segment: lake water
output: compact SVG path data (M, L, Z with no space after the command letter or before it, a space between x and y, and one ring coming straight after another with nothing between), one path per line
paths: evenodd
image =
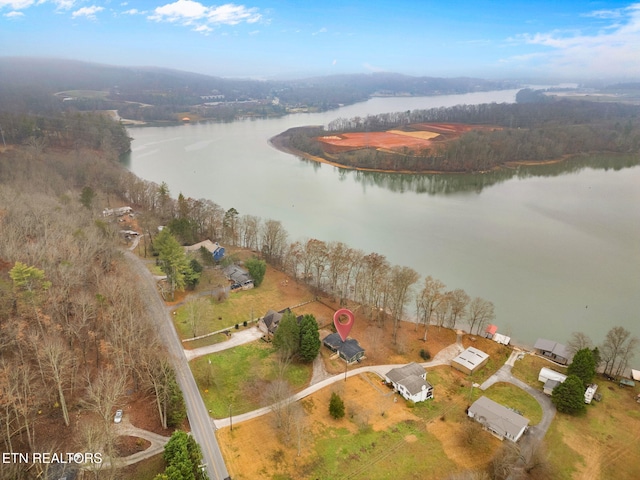
M283 118L131 129L132 149L128 167L141 178L169 185L172 194L211 199L226 209L235 207L239 212L282 221L292 240L311 238L342 241L352 247L385 255L392 264L411 266L423 276L430 275L443 281L449 289L461 288L495 303L499 331L529 345L541 336L565 343L573 331L584 331L598 344L610 328L620 324L640 338L640 168L636 159L596 158L575 166L555 165L482 175L400 175L355 172L307 161L278 151L269 145L267 140L292 126L325 125L335 118L463 104L514 102L516 90L418 98L378 98L330 112L292 115Z

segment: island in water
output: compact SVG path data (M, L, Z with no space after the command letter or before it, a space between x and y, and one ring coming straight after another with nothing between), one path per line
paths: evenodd
M552 97L526 89L518 93L516 104L459 105L455 107L408 111L334 120L327 126L309 126L292 128L270 139L274 147L308 159L350 169L406 173L481 173L523 164L531 165L559 162L580 154L605 153L629 153L637 150L640 143L640 125L637 106L620 103L599 103L591 101Z

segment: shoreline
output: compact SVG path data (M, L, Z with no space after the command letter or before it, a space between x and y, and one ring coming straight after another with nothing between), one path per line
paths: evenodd
M289 132L297 129L316 128L320 125L310 125L301 127L294 127L287 130L272 137L268 140L268 144L277 150L308 160L323 164L330 165L344 170L348 170L377 173L383 173L417 175L444 175L448 174L455 175L473 175L489 173L507 169L513 169L522 166L539 166L556 164L564 162L573 157L588 154L590 152L583 152L576 154L568 154L555 159L532 161L510 161L496 166L489 170L471 171L420 170L420 171L400 169L396 170L380 169L364 167L350 166L335 162L322 157L315 156L292 147L289 144Z

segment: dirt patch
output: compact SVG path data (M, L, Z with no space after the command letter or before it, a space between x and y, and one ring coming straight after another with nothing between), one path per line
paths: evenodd
M116 440L114 445L117 457L126 457L145 450L151 445L151 442L145 439L139 437L131 436L119 436Z
M421 123L408 125L382 132L364 132L332 134L316 138L326 153L333 154L367 148L374 148L384 150L402 150L417 151L431 147L436 142L454 139L469 131L476 130L491 130L498 127L461 124L429 123Z
M459 466L466 470L471 470L480 469L488 463L499 448L501 443L498 439L484 432L481 432L481 440L474 445L467 445L463 439L464 435L463 430L466 426L462 423L457 423L437 420L432 422L427 426L427 430L435 436L440 442L447 456Z

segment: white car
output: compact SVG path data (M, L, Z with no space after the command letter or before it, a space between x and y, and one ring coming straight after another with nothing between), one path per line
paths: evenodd
M114 423L121 423L123 415L123 410L119 409L118 409L115 414L114 419Z

